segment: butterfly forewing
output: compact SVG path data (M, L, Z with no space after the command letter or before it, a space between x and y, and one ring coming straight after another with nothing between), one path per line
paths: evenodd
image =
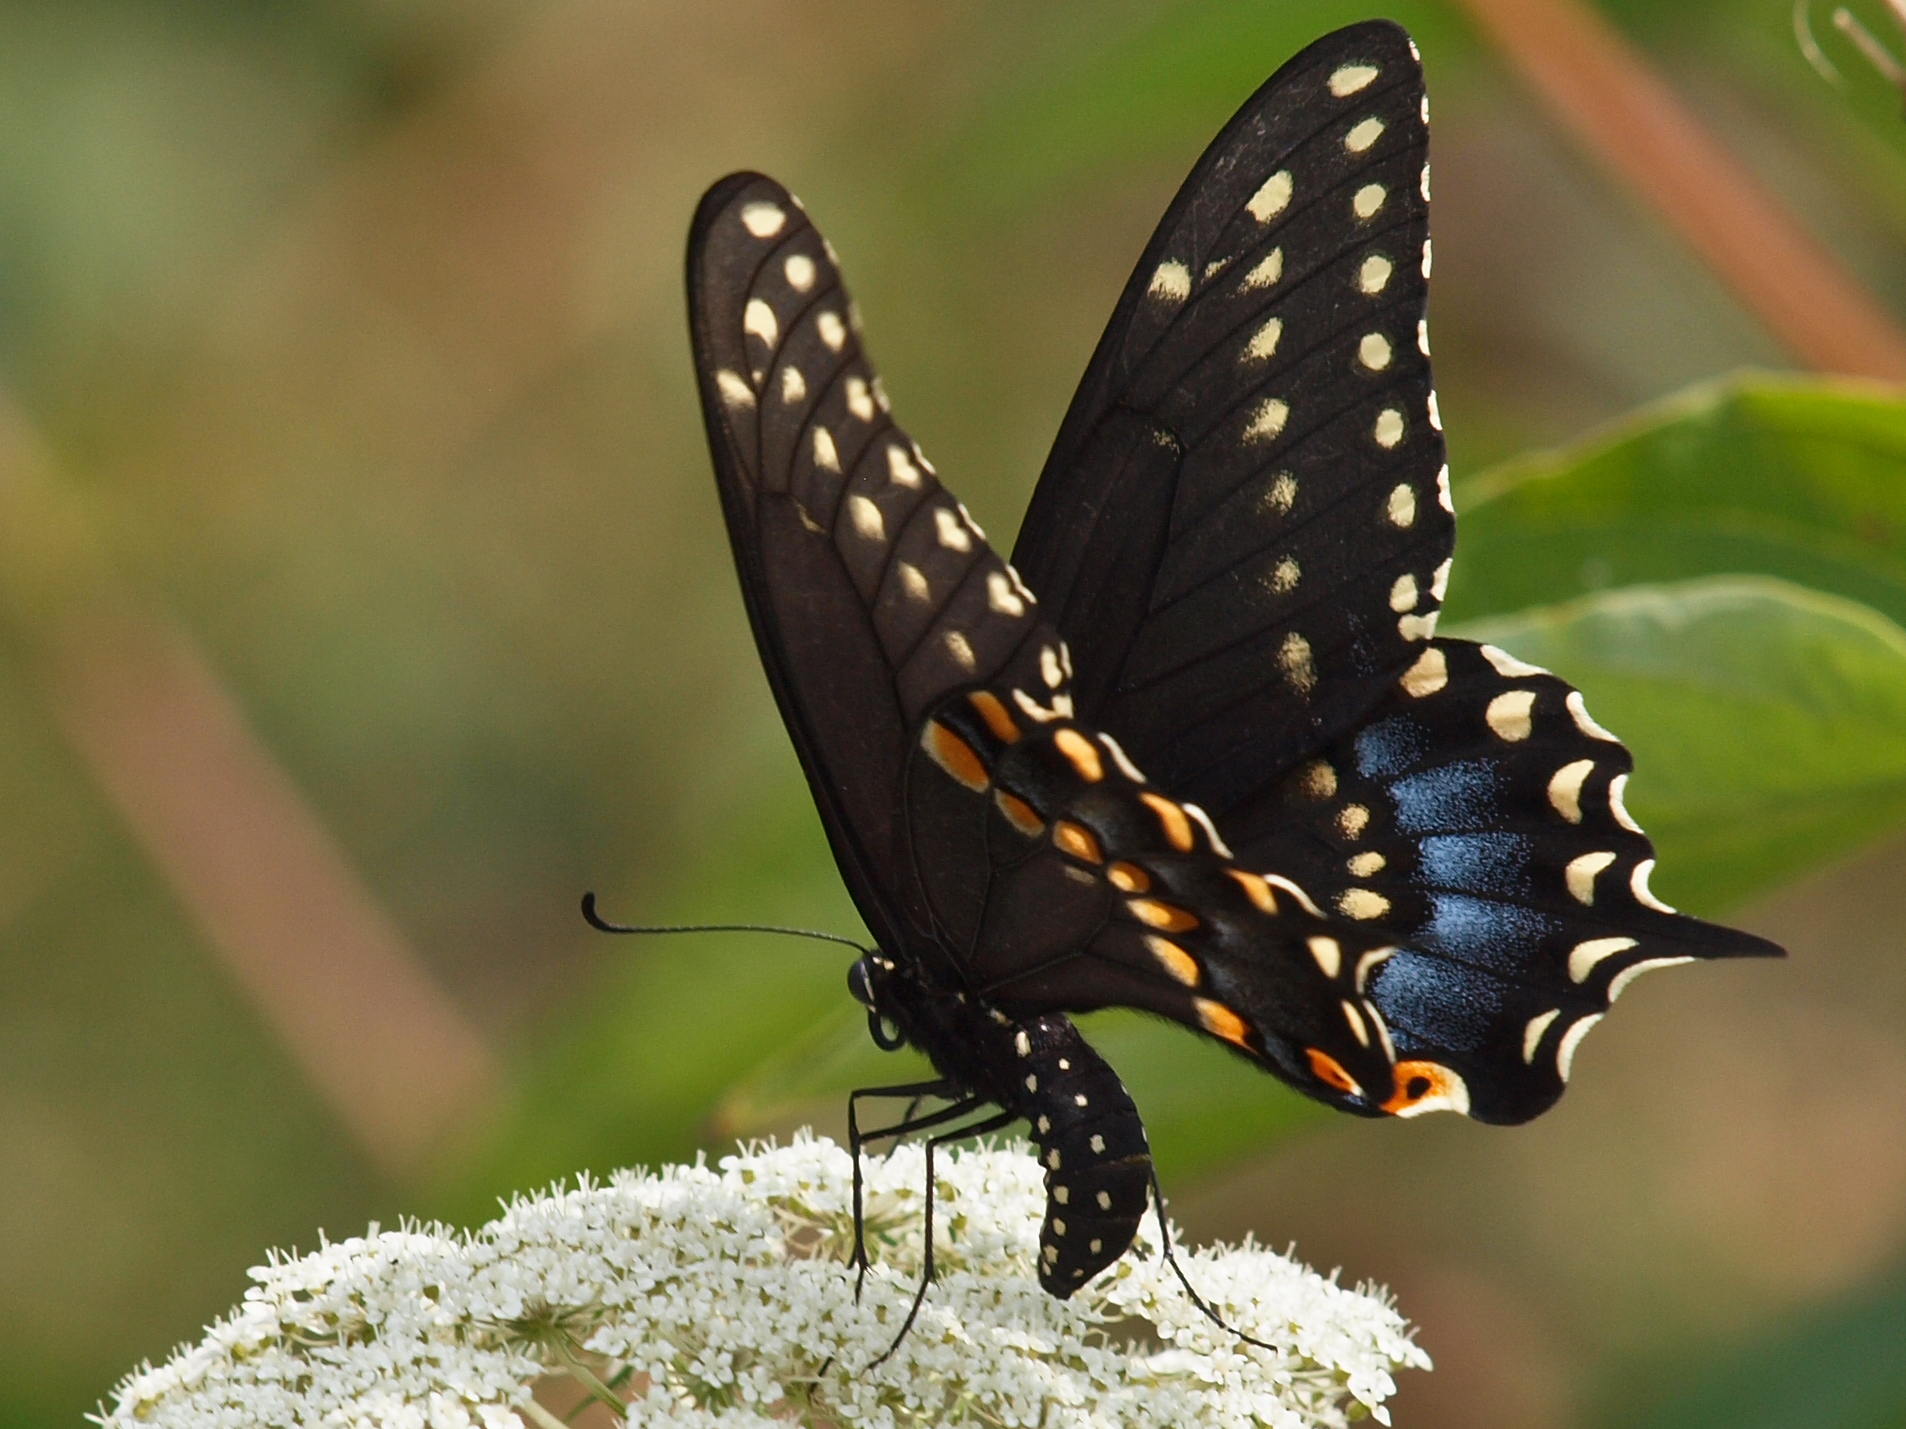
M1427 110L1415 47L1395 25L1374 22L1337 32L1290 61L1244 106L1187 179L1135 270L1066 419L1031 506L1013 557L1073 646L1079 716L1114 734L1157 779L1220 814L1361 715L1432 630L1453 533L1427 350Z
M885 394L861 350L856 315L828 245L787 190L758 174L736 174L708 191L694 219L688 254L689 309L706 425L744 597L763 660L844 875L869 926L888 948L910 947L931 928L928 905L914 876L903 814L902 777L923 711L949 688L1012 674L1037 682L1039 651L1058 644L1040 625L1031 595L992 552L962 507L941 487L923 454L891 419ZM943 860L957 866L964 848Z

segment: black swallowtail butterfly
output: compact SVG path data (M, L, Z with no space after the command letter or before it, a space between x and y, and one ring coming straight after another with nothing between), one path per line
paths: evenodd
M760 654L847 885L878 945L849 974L878 1041L922 1049L941 1080L882 1093L936 1093L955 1105L906 1125L922 1130L989 1106L998 1113L954 1135L1025 1120L1048 1169L1041 1283L1063 1298L1129 1247L1152 1184L1147 1139L1131 1097L1064 1014L1117 1005L1152 1011L1218 1040L1309 1095L1361 1116L1452 1110L1495 1124L1533 1118L1561 1096L1578 1043L1637 974L1695 958L1779 954L1771 943L1676 914L1649 891L1653 849L1622 803L1632 760L1565 682L1494 647L1433 636L1455 532L1424 317L1429 269L1427 103L1417 49L1397 25L1370 21L1327 35L1287 63L1244 105L1189 174L1126 286L1058 434L1008 565L891 416L830 247L786 189L755 173L733 174L707 192L694 218L686 262L693 349L722 505Z

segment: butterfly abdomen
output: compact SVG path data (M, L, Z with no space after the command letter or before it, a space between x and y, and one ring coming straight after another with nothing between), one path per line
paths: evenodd
M1135 1105L1115 1073L1064 1017L1035 1018L1014 1035L1022 1070L1013 1107L1026 1117L1046 1171L1047 1209L1041 1230L1039 1267L1042 1286L1057 1298L1065 1298L1128 1250L1147 1205L1152 1169L1147 1139Z

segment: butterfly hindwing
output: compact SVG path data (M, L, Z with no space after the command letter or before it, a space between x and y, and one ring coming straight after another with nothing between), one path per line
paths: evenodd
M1427 106L1415 47L1399 27L1375 21L1328 35L1281 68L1218 136L1180 190L1130 279L1067 415L1024 522L1013 559L1072 645L1079 717L1114 735L1160 782L1221 816L1314 746L1355 722L1432 632L1454 533L1427 351Z

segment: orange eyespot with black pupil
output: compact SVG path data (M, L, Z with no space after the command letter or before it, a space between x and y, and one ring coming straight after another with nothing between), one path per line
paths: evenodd
M1438 1109L1467 1114L1470 1104L1466 1083L1459 1073L1441 1064L1424 1060L1405 1060L1397 1063L1393 1069L1393 1094L1379 1106L1382 1111L1408 1118Z
M1318 1048L1306 1048L1306 1055L1313 1073L1321 1082L1337 1091L1359 1097L1363 1094L1360 1086L1341 1064L1327 1053Z

